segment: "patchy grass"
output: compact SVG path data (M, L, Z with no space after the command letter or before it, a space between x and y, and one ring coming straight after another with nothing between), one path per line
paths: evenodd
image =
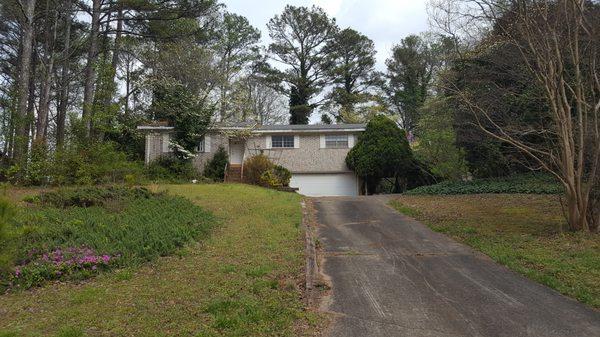
M565 223L558 197L541 195L483 195L432 196L401 196L390 203L401 212L421 220L436 231L444 233L486 254L496 261L536 281L544 284L595 308L600 308L600 235L584 233L561 233L560 229Z
M177 256L163 257L150 264L103 274L85 283L57 283L29 291L0 295L0 335L38 336L287 336L302 333L320 321L318 316L303 309L299 285L303 272L303 244L300 225L301 219L300 196L246 185L214 184L210 185L157 186L153 188L186 197L218 217L219 224L208 239L181 250Z

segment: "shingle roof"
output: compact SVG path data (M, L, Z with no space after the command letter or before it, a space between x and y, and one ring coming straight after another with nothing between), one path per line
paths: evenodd
M337 130L341 129L346 130L363 130L366 126L366 124L314 124L312 125L264 125L256 127L259 130L288 130L292 131L299 130Z
M325 131L348 130L363 131L367 124L323 124L301 125L256 125L253 123L244 122L242 123L216 124L210 129L220 129L224 130L231 129L252 129L259 132L267 132L272 131L276 132L295 131L303 131L307 132L314 131ZM139 130L170 130L174 128L163 125L143 125L138 127Z

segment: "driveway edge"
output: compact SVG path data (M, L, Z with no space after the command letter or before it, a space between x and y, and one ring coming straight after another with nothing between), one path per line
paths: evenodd
M305 282L306 296L305 300L308 307L312 307L315 305L317 296L315 289L315 281L318 271L315 241L315 236L312 224L312 211L311 213L312 202L309 198L305 198L301 203L302 209L302 226L305 232L305 247L306 261Z

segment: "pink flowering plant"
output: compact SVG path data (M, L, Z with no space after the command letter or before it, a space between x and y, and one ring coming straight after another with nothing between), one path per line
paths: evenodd
M35 249L29 251L25 260L14 268L14 273L10 276L9 280L11 287L26 289L32 287L40 285L46 281L50 280L67 279L83 279L94 275L115 265L120 255L99 254L94 250L84 246L79 247L71 247L64 249L58 248L49 252L41 252Z

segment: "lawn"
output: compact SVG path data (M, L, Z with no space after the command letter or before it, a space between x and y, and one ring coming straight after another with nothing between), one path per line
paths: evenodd
M565 222L557 196L512 194L482 194L476 195L413 196L404 195L392 200L391 205L401 212L424 222L434 230L443 233L484 253L496 261L528 277L600 310L600 235L584 233L561 233L560 229Z
M301 222L300 195L274 191L251 186L215 184L211 185L186 185L154 186L152 190L168 190L169 194L180 195L190 200L212 214L217 222L208 237L176 251L175 255L159 258L154 261L103 273L85 282L57 282L25 291L10 292L0 296L0 336L286 336L305 333L319 321L318 317L303 308L300 287L304 260Z

